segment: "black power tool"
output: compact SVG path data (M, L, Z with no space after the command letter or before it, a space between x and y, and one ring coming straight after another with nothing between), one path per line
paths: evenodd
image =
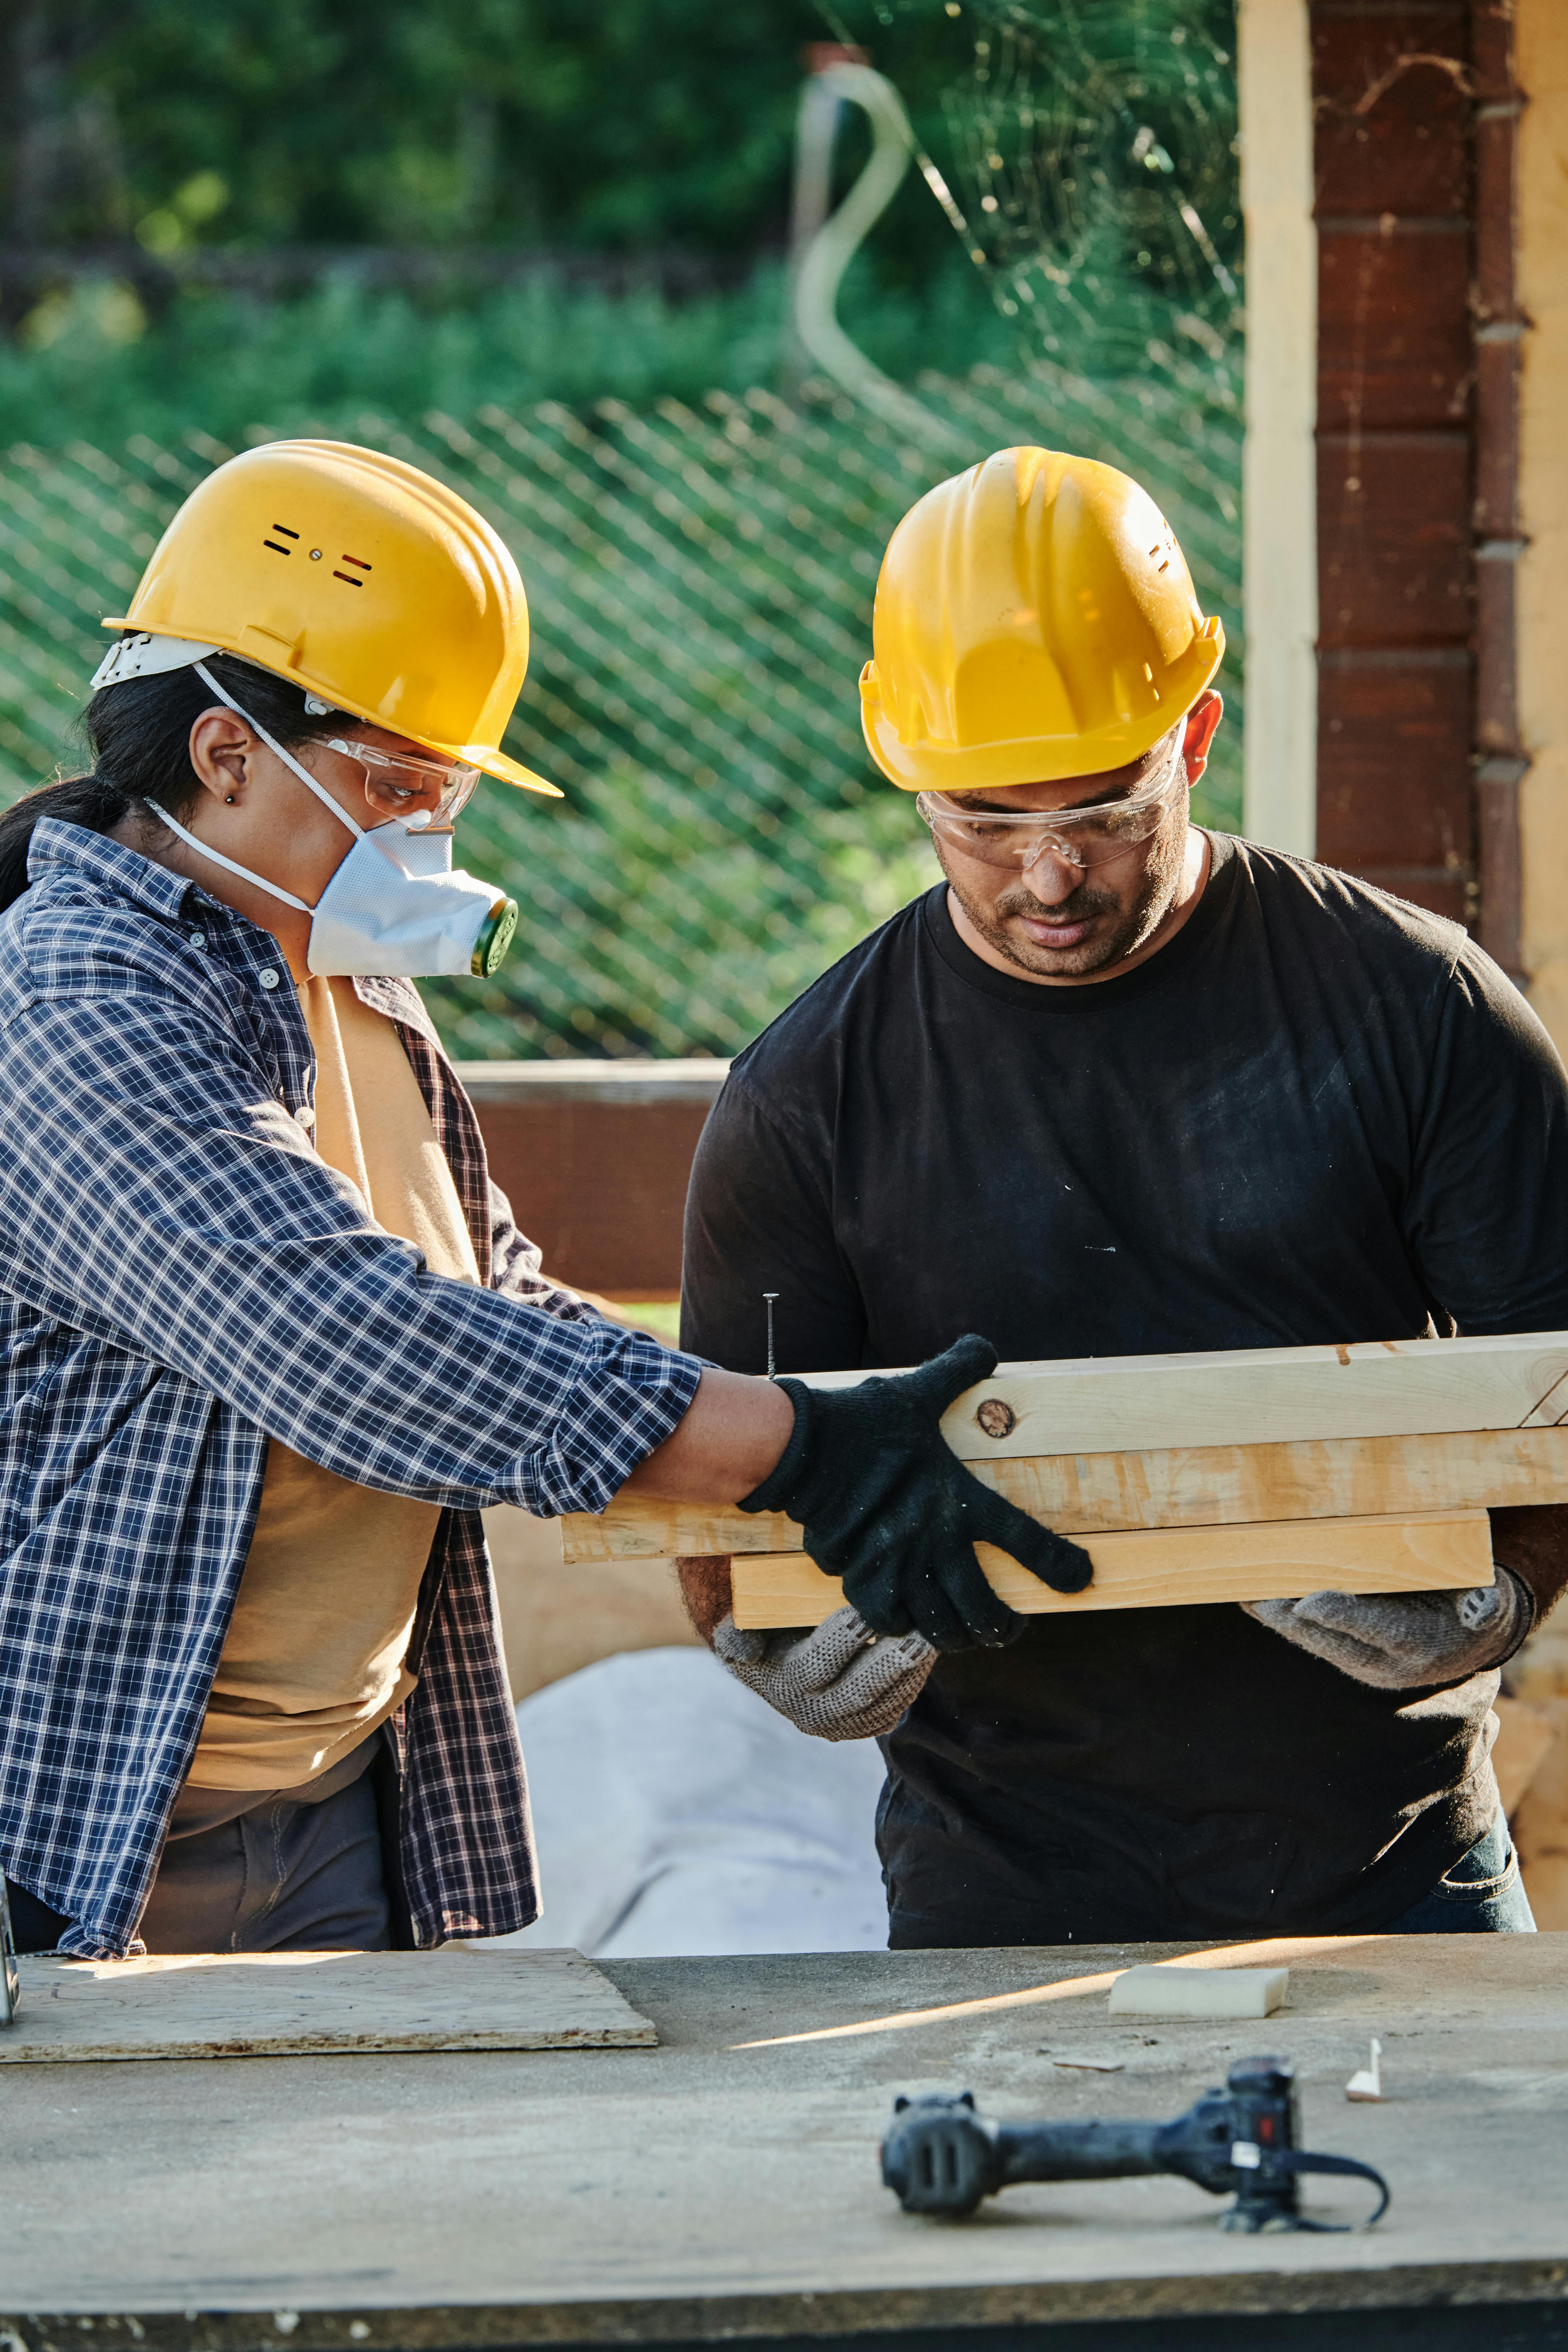
M1236 2203L1222 2218L1221 2227L1239 2231L1323 2231L1371 2225L1387 2210L1390 2190L1375 2169L1356 2160L1297 2148L1293 2064L1287 2059L1258 2056L1232 2067L1226 2092L1211 2089L1174 2121L997 2124L977 2115L972 2094L899 2098L881 2151L882 2178L907 2212L960 2216L972 2214L983 2199L1009 2185L1172 2173L1215 2195L1235 2195ZM1310 2173L1358 2177L1373 2183L1381 2196L1375 2210L1360 2225L1326 2223L1305 2218L1299 2210L1298 2179Z

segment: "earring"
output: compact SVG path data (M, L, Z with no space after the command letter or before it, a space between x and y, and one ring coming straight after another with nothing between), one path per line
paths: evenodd
M226 795L226 804L234 804L236 800L236 795L231 793Z

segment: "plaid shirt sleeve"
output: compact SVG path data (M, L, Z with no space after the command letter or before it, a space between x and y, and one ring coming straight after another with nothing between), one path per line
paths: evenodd
M172 992L137 991L130 1034L124 997L37 1001L8 1024L0 1067L5 1083L12 1199L29 1203L25 1223L12 1225L5 1286L35 1308L185 1374L305 1457L362 1485L464 1508L508 1501L537 1515L598 1509L682 1417L700 1378L699 1365L592 1315L550 1310L426 1272L416 1249L374 1226L351 1187L322 1163L247 1057Z

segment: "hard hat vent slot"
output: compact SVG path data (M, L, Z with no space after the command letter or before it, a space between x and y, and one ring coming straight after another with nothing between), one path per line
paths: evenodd
M365 561L345 553L341 559L343 563L355 565L360 572L368 572L373 567ZM332 576L356 587L363 586L363 580L350 573L336 569Z
M279 544L275 541L268 539L264 541L264 545L274 551L279 552L287 556L293 551L290 548Z

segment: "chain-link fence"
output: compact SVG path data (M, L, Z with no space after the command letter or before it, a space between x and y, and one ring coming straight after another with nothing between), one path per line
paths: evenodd
M879 780L861 746L857 690L879 556L900 515L955 464L821 390L791 405L759 391L637 413L616 404L405 422L363 416L354 436L441 476L487 513L514 550L531 595L534 653L508 744L567 791L564 806L485 787L463 821L462 863L511 888L525 911L518 944L496 981L426 984L448 1043L467 1056L731 1053L817 974L935 875L913 803ZM178 446L12 448L0 476L0 796L9 800L74 758L69 727L104 642L97 623L123 605L173 509L228 449L195 434ZM1176 528L1205 607L1222 613L1232 648L1223 677L1229 716L1199 812L1223 826L1238 821L1241 697L1239 421L1192 375L1089 380L1045 362L1018 376L923 383L919 394L980 455L1021 441L1061 446L1121 466L1147 483Z

